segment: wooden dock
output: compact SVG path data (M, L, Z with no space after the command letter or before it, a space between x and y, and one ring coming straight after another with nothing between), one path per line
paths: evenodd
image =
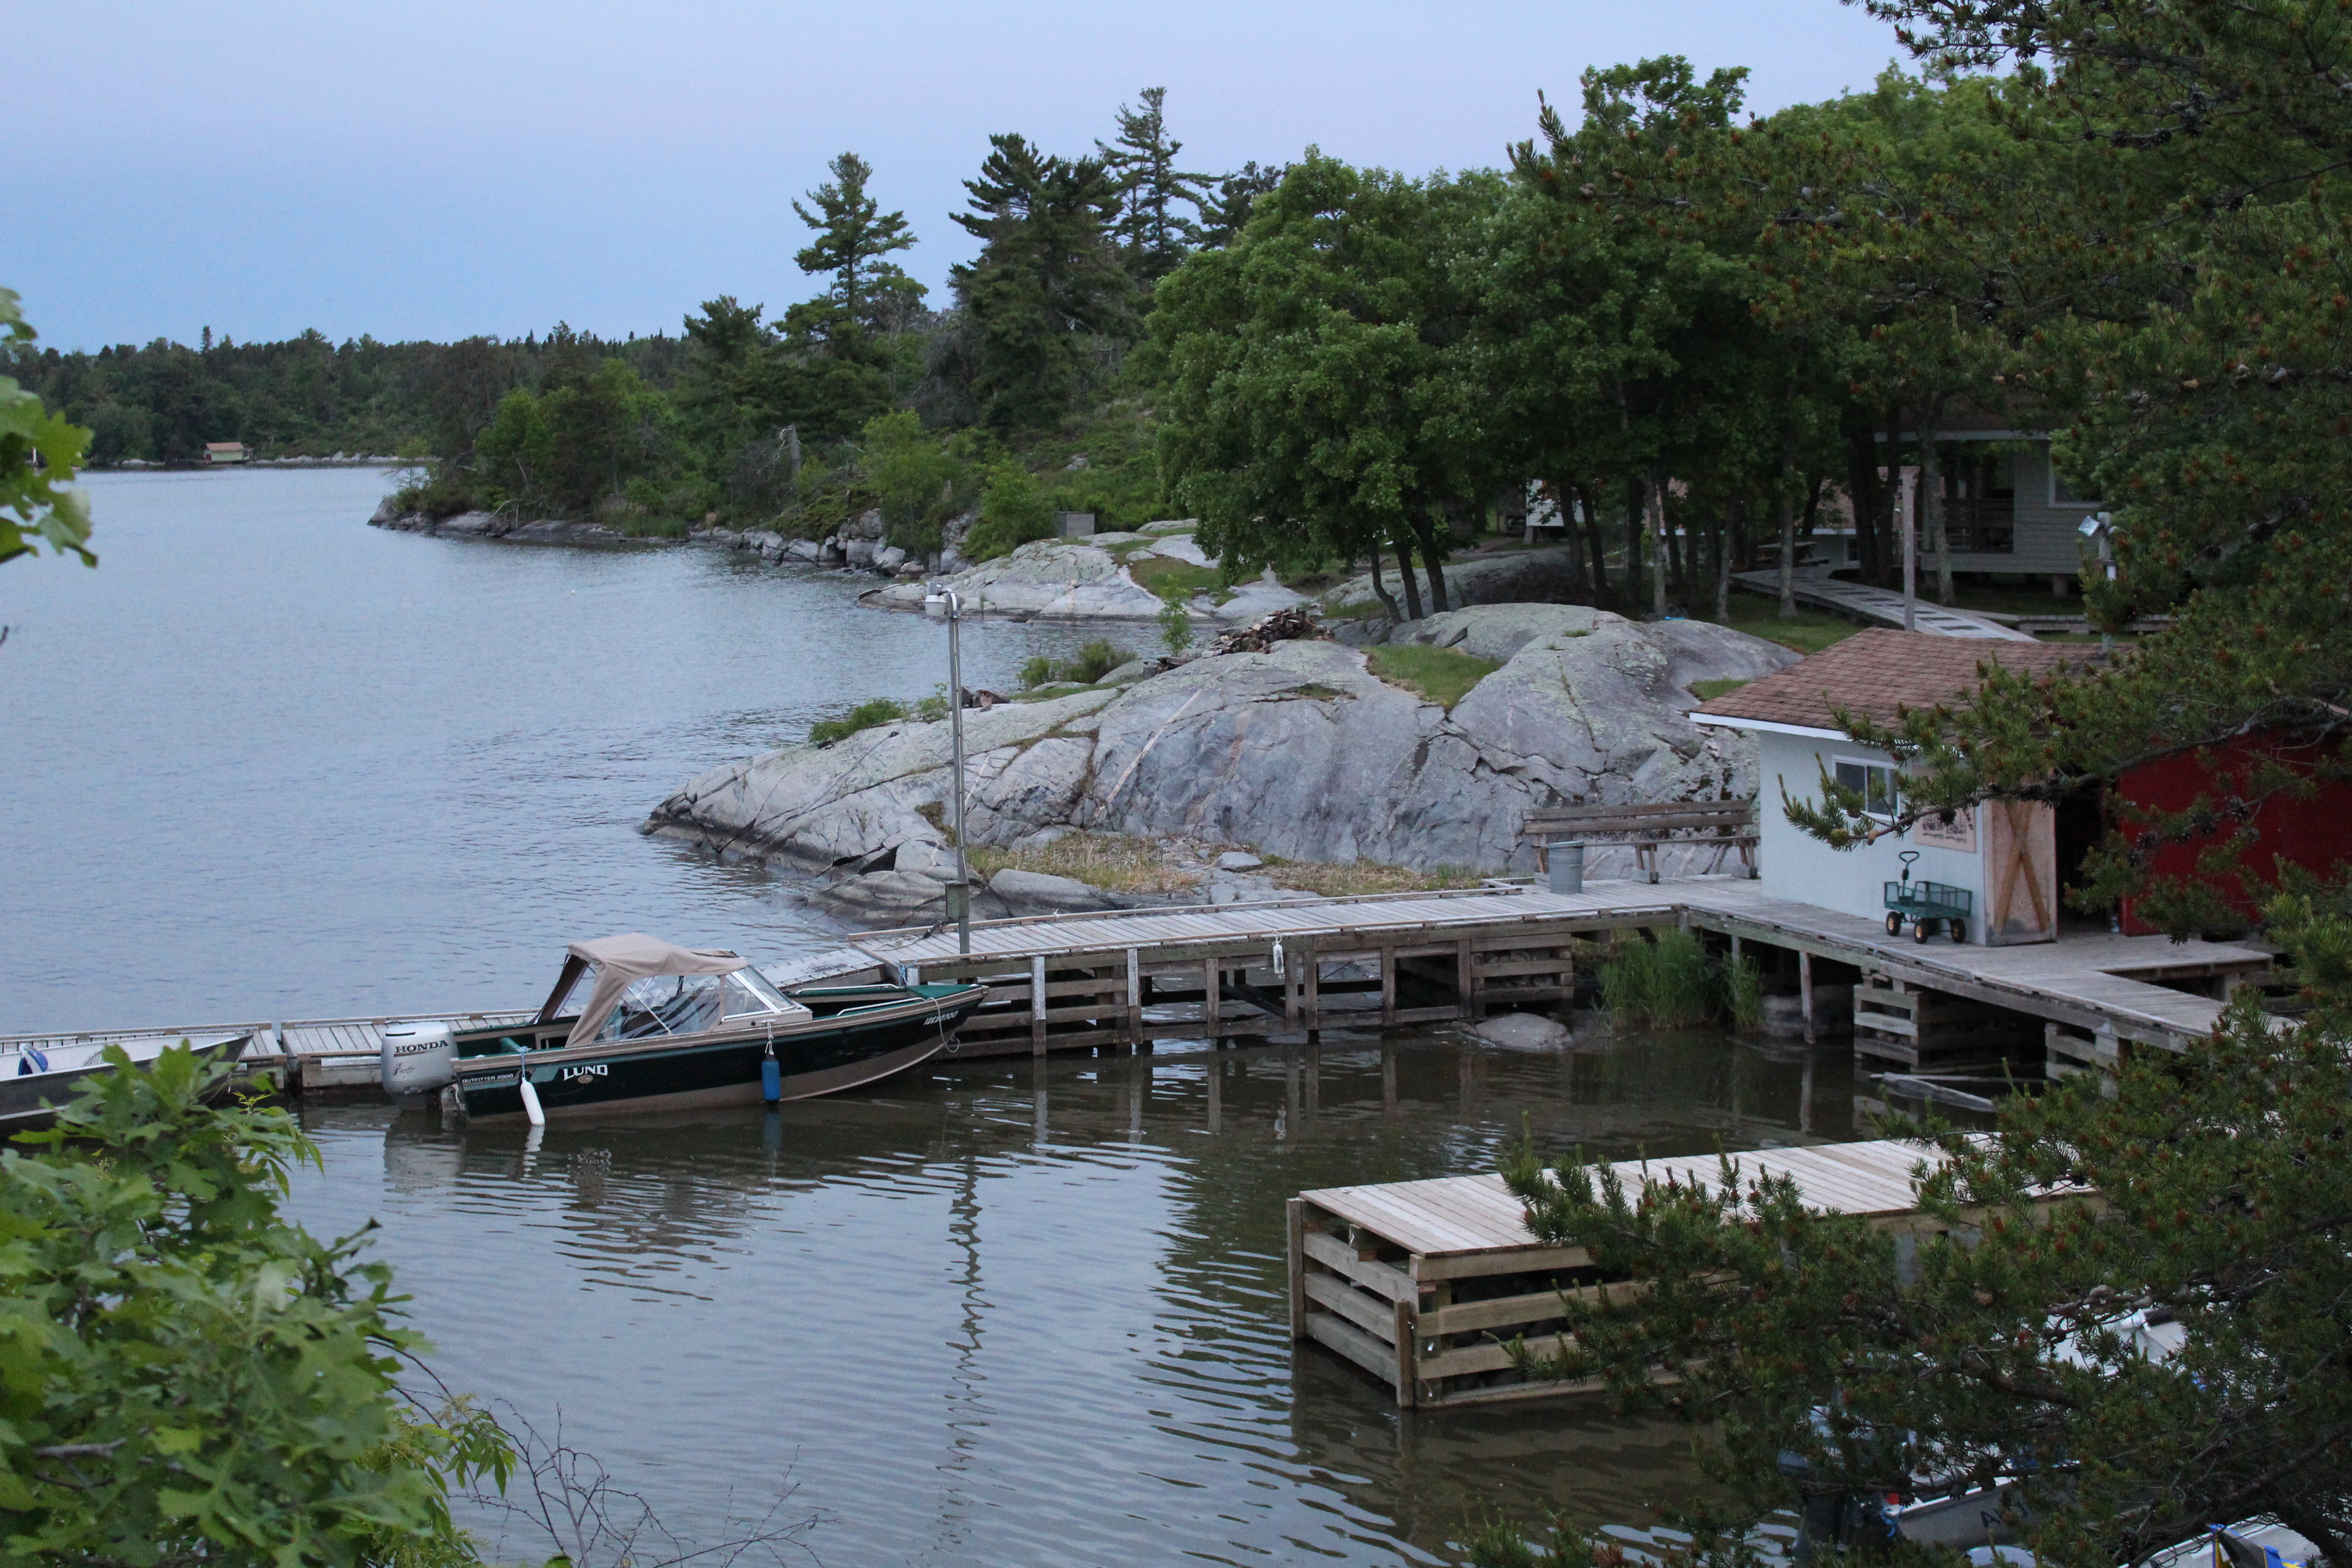
M1527 1229L1521 1205L1497 1174L1486 1174L1307 1191L1287 1202L1289 1322L1292 1339L1317 1341L1391 1385L1400 1406L1446 1406L1594 1392L1601 1380L1549 1381L1530 1378L1508 1348L1516 1339L1536 1355L1558 1354L1563 1347L1562 1292L1587 1300L1638 1286L1601 1279L1581 1248L1544 1246ZM1895 1232L1942 1226L1916 1209L1912 1172L1942 1157L1911 1143L1885 1141L1737 1152L1741 1180L1765 1175L1791 1177L1812 1208L1864 1216ZM1645 1181L1713 1189L1721 1175L1717 1156L1621 1162L1612 1167L1631 1192Z
M1867 1005L1871 997L1932 993L2003 1010L2037 1045L2055 1034L2084 1063L2112 1060L2120 1041L2175 1049L2211 1030L2231 984L2270 967L2266 952L2236 944L2070 932L2054 943L1998 948L1890 939L1880 922L1765 896L1760 883L1742 877L1704 876L1645 882L1596 882L1576 896L1501 882L1459 891L1050 916L974 924L968 955L951 928L875 932L854 940L885 977L983 980L991 994L961 1033L962 1056L983 1056L1309 1032L1327 1026L1381 1026L1478 1018L1496 1009L1558 1005L1574 994L1577 942L1626 929L1679 927L1717 933L1734 948L1788 962L1809 994L1819 960L1864 987L1858 997L1889 1039L1901 1038L1903 1005ZM1884 1059L1898 1068L1927 1065L1897 1044Z
M1817 984L1854 986L1854 1010L1822 1010L1857 1029L1858 1051L1885 1070L1927 1073L1949 1065L1930 1036L1944 997L1999 1014L2014 1037L2047 1053L2050 1073L2110 1069L2132 1043L2175 1050L2211 1029L2231 986L2270 966L2266 952L2235 944L2071 932L2053 944L1993 948L1889 939L1880 922L1764 896L1760 883L1740 876L1696 876L1649 882L1596 882L1576 896L1504 880L1448 891L1055 915L974 924L971 953L959 952L955 931L936 927L866 933L832 962L838 973L795 975L796 982L976 979L990 994L961 1031L955 1054L964 1058L1151 1047L1160 1040L1210 1041L1474 1020L1497 1010L1561 1008L1576 993L1580 945L1618 931L1678 927L1704 931L1774 965L1774 977L1811 1003ZM253 1033L246 1069L280 1068L290 1093L365 1092L376 1080L379 1032L422 1015L0 1037L0 1052L117 1038ZM448 1020L463 1027L521 1021L527 1013L464 1014Z

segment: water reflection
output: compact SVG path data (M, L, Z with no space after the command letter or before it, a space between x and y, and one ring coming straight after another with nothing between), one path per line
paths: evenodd
M1286 1335L1282 1199L1304 1188L1487 1170L1526 1117L1539 1139L1609 1156L1678 1153L1847 1135L1850 1086L1843 1058L1772 1060L1707 1034L1612 1038L1601 1029L1567 1052L1507 1052L1446 1033L1323 1037L1317 1046L950 1066L877 1094L687 1118L547 1128L533 1150L522 1127L457 1128L360 1109L310 1114L330 1168L301 1184L296 1204L314 1227L349 1229L373 1215L451 1385L509 1400L543 1424L560 1407L567 1433L690 1528L793 1466L804 1501L839 1516L815 1541L827 1563L1061 1563L1325 1557L1351 1562L1444 1562L1464 1520L1494 1510L1524 1519L1558 1506L1590 1522L1645 1519L1652 1498L1691 1486L1682 1435L1556 1404L1404 1415L1383 1385Z

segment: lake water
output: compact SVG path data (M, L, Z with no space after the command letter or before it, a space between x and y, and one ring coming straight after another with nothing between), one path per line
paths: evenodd
M377 1107L306 1110L327 1168L299 1177L293 1209L320 1232L377 1231L445 1382L593 1455L681 1536L711 1542L793 1485L793 1510L825 1514L806 1543L830 1565L1450 1562L1465 1522L1488 1513L1626 1522L1694 1485L1681 1434L1562 1405L1402 1415L1383 1384L1285 1336L1282 1200L1307 1187L1486 1171L1526 1118L1540 1140L1618 1158L1851 1137L1846 1060L1774 1059L1710 1034L1619 1037L1588 1020L1571 1052L1511 1053L1444 1030L1152 1058L947 1063L873 1091L782 1109L589 1128L457 1130ZM922 696L945 677L940 628L853 605L861 580L685 549L586 551L425 539L364 528L383 477L336 470L96 479L98 571L43 559L0 567L1 906L12 948L0 984L0 1030L509 1005L533 1000L564 937L629 928L779 958L833 940L782 881L636 834L647 808L700 767L797 734L817 715L871 695ZM1001 683L1034 650L1066 651L1084 632L984 623L966 641L976 683ZM500 1555L541 1560L545 1539L509 1530Z
M42 556L0 569L0 910L12 947L0 998L0 1032L534 1005L571 938L632 930L777 958L828 943L824 929L780 880L636 832L651 807L704 767L802 736L814 719L876 695L919 699L946 680L945 629L919 616L860 610L851 600L876 581L692 548L580 549L418 537L363 526L388 485L378 469L92 476L98 569ZM1066 653L1087 635L1065 626L967 624L967 684L1003 687L1034 652Z

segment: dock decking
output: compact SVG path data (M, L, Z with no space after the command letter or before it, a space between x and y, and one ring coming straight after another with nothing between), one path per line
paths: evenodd
M1876 983L1965 997L2055 1026L2085 1060L2111 1060L2117 1040L2176 1049L2212 1029L2231 984L2270 966L2267 952L2235 944L2070 932L2053 943L1999 948L1891 940L1879 922L1766 896L1756 880L1711 875L1646 883L1601 882L1574 896L1514 884L1449 892L1074 914L974 924L968 955L952 930L933 927L872 933L854 940L883 973L908 978L985 980L992 994L962 1031L964 1055L985 1055L1310 1030L1339 1023L1387 1026L1480 1017L1494 1007L1560 1002L1574 994L1574 941L1617 930L1679 924L1795 953L1809 977L1813 958L1848 966Z
M1215 1039L1475 1019L1496 1008L1558 1006L1575 995L1578 943L1611 931L1680 925L1795 956L1810 996L1814 959L1846 967L1889 995L1930 992L1989 1005L2044 1025L2052 1071L2111 1068L2126 1041L2175 1049L2211 1030L2231 984L2270 965L2267 952L2235 944L2069 932L2054 943L1996 948L1891 940L1876 921L1769 897L1747 877L1698 875L1657 882L1596 882L1576 896L1505 881L1450 891L1068 914L975 924L969 955L950 928L867 932L843 953L841 982L865 976L984 981L990 994L959 1034L960 1056L1042 1055L1056 1049L1149 1048L1160 1039ZM0 1052L113 1038L253 1032L249 1063L285 1067L295 1092L373 1084L381 1028L403 1016L0 1037ZM1899 1005L1866 1017L1898 1038L1906 1026ZM468 1014L451 1020L464 1026L520 1021L521 1013ZM1894 1046L1895 1067L1919 1067Z
M1288 1202L1289 1323L1292 1338L1318 1342L1392 1385L1401 1406L1454 1405L1591 1392L1599 1379L1565 1383L1530 1380L1507 1347L1518 1339L1534 1353L1557 1352L1563 1290L1586 1297L1626 1286L1598 1281L1582 1249L1545 1246L1526 1228L1522 1207L1497 1174L1489 1174L1307 1191ZM1744 1152L1732 1155L1741 1176L1789 1176L1816 1209L1864 1216L1891 1229L1934 1222L1916 1210L1912 1172L1942 1157L1913 1143L1884 1141ZM1647 1181L1713 1188L1721 1172L1716 1155L1619 1162L1612 1168L1630 1190Z

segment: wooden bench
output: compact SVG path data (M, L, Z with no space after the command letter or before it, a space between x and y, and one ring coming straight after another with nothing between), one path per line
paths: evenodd
M1660 881L1655 853L1660 843L1690 842L1720 846L1714 868L1721 868L1724 850L1737 849L1748 877L1758 876L1755 849L1759 840L1757 811L1754 801L1720 801L1612 805L1586 805L1536 808L1527 813L1518 835L1521 842L1534 845L1539 872L1549 874L1549 843L1554 839L1632 843L1638 864L1651 884Z

